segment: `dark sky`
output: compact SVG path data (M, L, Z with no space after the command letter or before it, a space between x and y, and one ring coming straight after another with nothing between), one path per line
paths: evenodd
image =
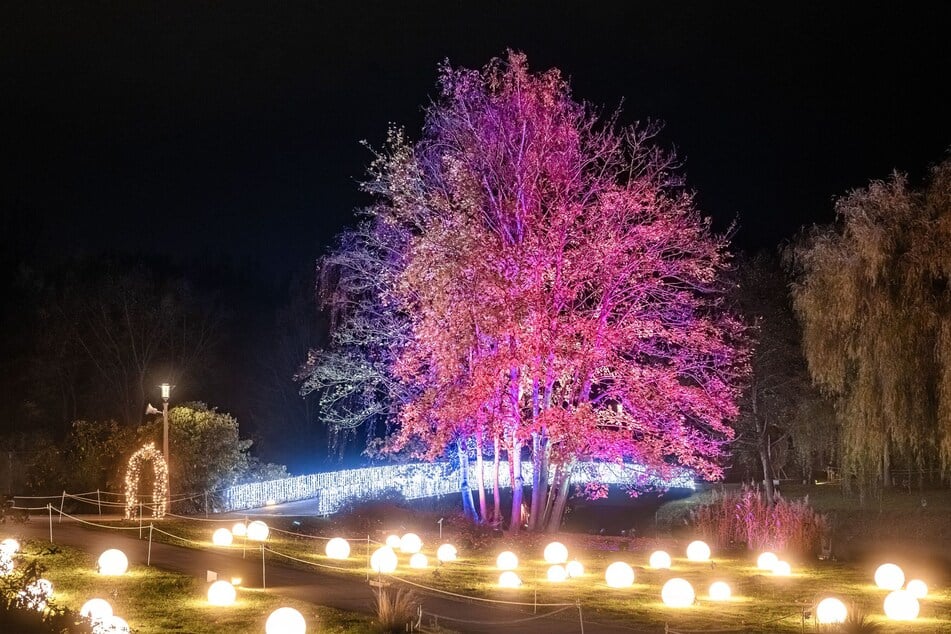
M951 147L951 107L946 97L951 71L949 10L896 2L886 9L829 2L457 2L453 1L323 2L68 2L9 0L0 3L0 195L5 226L26 226L38 252L93 252L104 249L249 258L280 274L308 265L363 201L355 185L369 159L359 140L382 141L388 122L402 123L415 135L423 107L434 90L437 64L446 57L459 66L480 66L509 47L526 51L534 68L560 67L571 79L576 96L613 108L623 97L625 122L653 117L667 122L663 143L677 145L702 207L722 227L738 217L741 248L769 247L792 235L802 223L830 220L832 197L897 168L919 175Z

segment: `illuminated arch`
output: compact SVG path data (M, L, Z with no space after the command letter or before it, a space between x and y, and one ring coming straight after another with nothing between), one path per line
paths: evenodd
M132 519L136 508L140 504L137 493L142 465L151 460L154 472L153 504L152 509L153 517L162 518L166 513L168 501L168 469L162 453L150 442L134 453L129 460L125 480L126 510L125 515L127 519Z

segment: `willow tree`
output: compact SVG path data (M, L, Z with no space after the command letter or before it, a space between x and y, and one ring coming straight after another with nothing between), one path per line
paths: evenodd
M846 475L857 480L862 493L879 484L889 487L896 464L922 473L934 467L951 473L951 230L951 160L933 168L928 183L921 189L910 188L907 177L897 173L887 180L873 182L838 199L835 225L814 228L786 253L797 277L793 287L794 307L802 323L804 350L812 380L835 400L840 429L842 467Z

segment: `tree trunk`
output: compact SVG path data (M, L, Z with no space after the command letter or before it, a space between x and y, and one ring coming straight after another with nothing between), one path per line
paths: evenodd
M883 449L883 488L888 488L892 486L891 467L889 445L887 438L886 438Z
M570 488L571 468L568 466L562 468L561 478L556 487L556 493L551 514L548 519L547 532L554 533L560 530L566 506Z
M775 497L774 482L769 453L769 439L767 435L764 442L760 442L759 451L762 465L767 503L769 506L773 506L775 502Z
M487 512L484 471L483 449L482 445L483 437L481 430L476 439L477 478L479 502L479 508L481 519L481 523L485 523L489 521L489 516Z
M497 435L494 440L493 472L494 476L493 493L493 514L492 523L497 526L501 525L502 519L502 515L500 497L500 442Z
M509 453L509 462L512 473L512 498L511 515L509 527L510 534L515 535L521 530L521 512L523 488L523 481L521 464L520 445L517 438L517 433L513 431Z
M460 490L461 490L464 514L466 518L476 522L480 521L476 512L468 477L469 470L468 453L465 439L461 439L457 440L461 477Z

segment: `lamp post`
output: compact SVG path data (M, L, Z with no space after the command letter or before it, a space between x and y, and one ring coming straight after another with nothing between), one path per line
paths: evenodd
M169 459L169 438L168 415L168 403L171 389L171 385L167 383L163 383L161 386L161 394L163 401L163 456L167 466Z

